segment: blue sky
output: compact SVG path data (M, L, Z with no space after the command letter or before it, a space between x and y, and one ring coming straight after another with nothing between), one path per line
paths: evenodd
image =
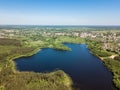
M120 0L0 0L0 24L16 24L33 25L120 25Z

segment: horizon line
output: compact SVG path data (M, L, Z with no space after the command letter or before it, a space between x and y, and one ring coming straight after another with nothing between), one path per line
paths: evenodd
M93 25L95 24L91 25L68 25L66 24L67 25L62 24L64 25L58 24L60 25L55 24L57 25L45 24L46 25L38 24L0 24L0 26L120 26L120 25Z

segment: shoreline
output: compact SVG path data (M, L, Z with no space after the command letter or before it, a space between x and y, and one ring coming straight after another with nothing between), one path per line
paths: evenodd
M104 60L108 58L113 60L114 59L110 57L113 56L117 56L119 54L115 54L110 56L105 57L101 57L98 55L94 53L90 50L91 49L87 47L89 50L91 54L95 55L96 57L100 59L105 67L109 70L112 75L112 79L113 87L114 85L115 89L119 89L119 87L117 87L115 81L114 80L115 78L114 77L116 76L114 71L110 68L109 67L106 63L105 65L106 61L107 60ZM116 80L118 81L117 78Z
M13 60L23 57L27 57L31 56L35 54L43 49L45 49L40 47L38 48L37 48L32 52L29 53L25 55L19 55L8 60L12 61L14 66L13 71L17 72L21 72L19 71L14 67L16 67L14 61ZM104 57L101 57L91 51L87 46L87 45L86 43L86 48L88 48L91 54L95 55L96 57L100 59L106 68L110 71L112 75L112 79L115 79L113 78L114 76L114 72L110 69L107 67L108 66L104 64L105 60L104 61ZM52 49L59 50L61 50L53 47L52 47ZM56 72L57 71L53 71L51 72L45 74L47 74ZM70 75L67 75L69 79L71 81L70 84L72 82L69 76ZM112 83L113 81L113 86L115 86L113 80ZM47 47L45 48L50 48L51 47ZM70 44L74 44L76 43L72 43ZM40 71L39 73L41 73ZM77 42L77 44L78 44L78 43ZM68 48L69 48L69 47L68 46ZM111 56L112 56L112 55L111 54ZM22 70L22 72L23 72L23 71ZM28 70L28 72L29 72L29 71ZM63 72L64 72L64 71L63 70ZM65 72L65 74L66 74L66 73Z
M44 48L38 47L33 51L24 55L17 55L13 57L11 56L12 57L7 57L6 61L7 60L10 64L11 66L11 70L15 73L19 74L22 73L27 73L25 72L31 73L38 74L36 73L41 74L46 74L51 75L52 74L56 74L60 72L63 73L64 77L62 78L64 79L63 82L66 87L70 89L68 90L74 90L72 89L73 87L72 88L73 82L71 78L68 74L61 70L57 70L49 72L44 73L40 72L35 73L37 72L22 71L17 70L16 67L14 60L15 60L22 57L29 57L36 54L37 53L43 49L44 49ZM60 49L54 48L52 48L58 50ZM51 47L46 47L46 48L50 48ZM68 50L67 49L67 51L68 51Z

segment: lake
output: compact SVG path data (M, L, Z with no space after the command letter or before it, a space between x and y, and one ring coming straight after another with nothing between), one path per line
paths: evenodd
M30 57L25 57L19 58L15 60L16 66L16 68L20 71L26 71L43 72L48 72L53 71L57 69L63 70L66 73L71 77L75 85L75 87L79 88L82 90L114 90L113 88L112 79L112 75L108 70L103 64L101 60L95 56L90 53L89 48L88 50L85 44L64 44L73 50L71 51L61 51L49 48L43 49L34 55Z

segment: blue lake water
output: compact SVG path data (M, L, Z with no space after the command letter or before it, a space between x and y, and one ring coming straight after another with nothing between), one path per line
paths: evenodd
M115 90L113 89L112 80L112 74L104 66L100 59L91 54L89 50L87 49L85 44L64 44L73 50L71 51L61 51L49 48L43 49L34 55L30 57L25 57L19 58L15 60L16 66L16 68L20 71L26 71L43 72L48 72L53 71L57 69L63 70L65 72L71 77L75 85L74 86L79 88L82 90Z

